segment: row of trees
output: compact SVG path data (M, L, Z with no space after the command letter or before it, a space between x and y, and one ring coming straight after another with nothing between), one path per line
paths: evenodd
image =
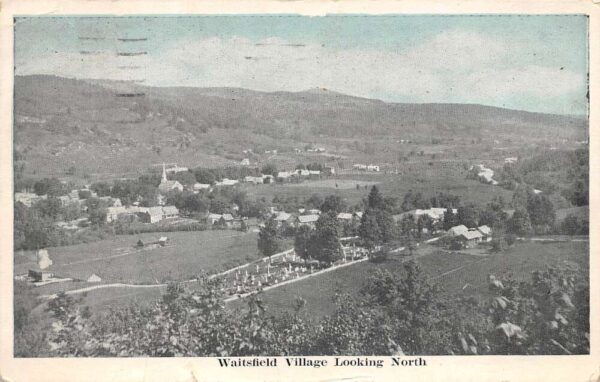
M550 269L534 272L530 280L521 282L511 279L500 279L490 276L488 297L480 299L444 296L437 287L427 282L425 275L415 262L407 262L399 275L380 269L369 277L357 295L336 294L333 301L334 311L321 319L314 319L303 309L305 301L297 298L292 311L277 316L271 315L260 294L249 298L247 309L233 311L224 307L218 280L201 279L191 291L177 284L170 285L160 301L147 307L133 305L113 310L95 317L73 297L62 294L48 304L48 311L52 316L52 324L30 317L32 295L27 289L15 288L15 355L20 356L73 356L84 357L117 356L232 356L353 355L537 354L589 354L589 286L584 276L570 269Z

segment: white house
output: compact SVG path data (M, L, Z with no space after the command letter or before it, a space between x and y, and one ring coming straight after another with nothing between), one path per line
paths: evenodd
M464 225L459 225L457 226L452 227L448 230L448 234L451 236L458 236L469 231L469 229Z
M20 202L24 204L25 206L30 207L36 202L39 200L48 198L47 197L47 195L38 196L38 195L34 193L21 192L17 192L14 194L15 198L15 202Z
M196 191L204 190L209 189L211 188L210 184L196 183L193 186L193 190Z
M492 232L491 228L486 225L483 225L477 228L477 229L483 236L483 240L488 242L492 240Z
M367 171L371 171L378 172L380 171L380 167L377 165L369 164L367 167Z
M343 221L348 221L346 222L352 221L353 217L353 214L351 213L346 213L342 212L337 215L337 219Z
M296 224L298 227L303 226L308 226L312 228L314 228L316 222L319 218L319 215L313 214L311 215L301 215L297 217Z

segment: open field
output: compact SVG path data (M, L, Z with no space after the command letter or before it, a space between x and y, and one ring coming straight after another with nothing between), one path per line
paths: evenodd
M117 236L109 239L91 243L62 247L48 248L49 255L54 263L48 268L58 276L75 278L85 280L92 274L96 274L102 278L102 283L122 282L144 284L186 280L194 277L203 271L211 273L229 268L259 258L256 243L256 234L226 230L222 231L173 232L164 234L156 233ZM15 275L27 273L28 269L35 266L35 252L16 252L15 257ZM166 236L170 239L167 246L141 250L134 248L139 239L145 242L157 241L160 236ZM88 286L81 283L70 283L82 287ZM56 286L48 286L48 290L56 289Z
M310 180L299 183L291 184L285 186L288 187L295 187L318 188L343 189L341 190L369 187L373 185L379 184L379 182L367 181L362 180L344 179L324 179L322 180Z
M392 173L360 173L348 175L340 175L319 181L306 181L302 183L294 184L254 185L243 184L240 186L247 194L250 199L256 199L265 198L268 202L275 196L290 198L297 197L300 201L314 193L324 196L336 194L345 199L348 204L353 205L361 202L367 195L371 184L376 184L384 196L398 197L401 203L404 194L410 190L421 193L428 198L439 192L444 192L459 196L462 200L484 205L498 195L508 201L512 199L512 192L497 186L492 186L473 180L466 179L467 171L458 163L438 163L433 166L423 163L407 165L399 169L398 174ZM356 184L361 184L358 190ZM339 185L335 189L335 183Z
M499 277L511 275L517 279L527 279L533 270L542 269L547 265L573 265L588 274L589 244L584 242L542 243L520 243L503 253L482 257L471 256L462 254L440 253L435 247L425 245L420 247L417 252L427 252L416 260L432 282L439 286L442 294L449 295L474 295L485 296L487 292L487 278L489 273ZM371 273L377 269L386 269L395 274L402 273L402 256L397 256L379 264L367 262L348 267L325 275L267 291L262 295L269 311L276 314L285 311L291 311L295 297L300 297L306 300L305 308L313 318L331 313L333 308L332 299L337 291L353 295L358 294L360 289ZM235 301L230 308L244 307L244 301Z

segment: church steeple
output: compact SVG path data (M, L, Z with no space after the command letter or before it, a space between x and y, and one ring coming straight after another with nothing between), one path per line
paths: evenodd
M163 163L162 178L162 182L166 182L167 180L166 169L164 161Z

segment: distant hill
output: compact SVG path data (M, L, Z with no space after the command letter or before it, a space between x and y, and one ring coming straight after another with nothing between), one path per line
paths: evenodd
M62 171L72 165L90 172L131 171L165 160L188 164L222 165L236 163L244 149L264 150L276 148L284 150L323 140L363 140L378 137L395 137L427 140L433 137L470 140L476 138L510 137L522 141L546 139L582 140L587 138L587 123L583 118L526 112L478 105L454 104L398 104L350 96L322 89L313 89L302 92L261 92L235 88L148 87L111 81L65 79L60 76L16 76L14 90L15 146L33 167L50 171Z

